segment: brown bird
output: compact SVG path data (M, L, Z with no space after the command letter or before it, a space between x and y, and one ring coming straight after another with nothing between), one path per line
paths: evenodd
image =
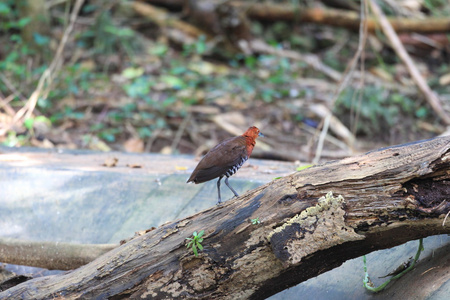
M221 179L226 175L225 183L237 198L239 196L233 188L228 184L228 178L234 174L244 163L250 156L255 145L257 136L264 136L257 127L252 126L242 135L224 140L209 151L202 159L194 170L187 182L193 182L196 184L205 182L220 177L217 183L218 193L218 204L221 203L220 184Z

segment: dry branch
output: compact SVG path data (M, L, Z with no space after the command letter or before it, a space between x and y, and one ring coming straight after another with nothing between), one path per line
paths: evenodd
M376 250L395 246L410 240L437 234L450 233L450 224L441 225L444 217L450 210L450 136L380 150L310 168L262 186L241 196L187 218L165 224L111 251L85 266L65 274L34 279L16 286L0 294L0 298L29 298L38 299L62 296L67 299L80 298L164 298L193 297L203 299L261 299L340 265L346 260ZM197 258L185 248L186 237L205 229L204 251ZM259 218L261 224L253 225L249 219Z
M28 241L18 240L10 238L0 238L0 261L6 263L29 266L60 270L69 270L77 268L90 262L102 255L118 246L110 244L77 244L58 242L48 242Z
M334 9L312 8L305 8L287 4L279 5L268 3L254 3L232 2L233 5L240 7L245 10L249 18L270 22L283 20L286 21L291 21L321 24L348 28L354 30L358 30L360 23L360 17L357 12ZM426 18L422 19L400 18L387 18L387 19L396 32L434 33L439 32L445 33L450 31L450 18ZM367 21L368 31L375 32L379 27L377 20L369 17Z
M228 4L239 8L245 12L249 18L262 21L271 22L279 21L302 22L344 27L353 30L358 30L361 21L358 13L354 11L349 11L342 9L323 8L319 7L309 8L285 3L281 4L257 2L253 3L238 1L230 1ZM401 33L405 32L428 33L446 33L450 31L450 19L445 17L421 18L423 19L402 17L388 17L387 19L397 33ZM146 0L146 2L156 5L162 5L181 8L186 1L181 0L171 0L170 3L165 0ZM368 17L368 31L373 33L380 28L376 19Z
M173 29L177 30L181 32L185 35L190 38L197 39L201 35L208 36L207 32L204 31L190 24L173 17L165 10L148 4L137 1L134 1L130 4L136 13L147 18L159 26L164 29Z

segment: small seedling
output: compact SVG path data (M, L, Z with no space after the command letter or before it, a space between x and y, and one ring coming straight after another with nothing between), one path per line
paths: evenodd
M259 217L258 217L254 219L251 219L251 223L254 225L257 225L261 223L259 219Z
M310 164L308 165L300 166L296 168L296 171L300 171L311 167L314 166Z
M203 246L200 244L203 242L203 238L202 237L204 233L204 230L203 230L198 233L195 231L193 234L193 238L185 238L190 241L189 242L186 246L188 248L192 248L193 251L195 256L197 257L198 256L198 252L197 247L199 250L203 250Z

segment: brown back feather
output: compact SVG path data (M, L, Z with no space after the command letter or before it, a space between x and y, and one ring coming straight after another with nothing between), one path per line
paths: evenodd
M248 157L248 153L246 139L244 136L238 136L223 141L210 150L201 160L191 175L187 182L201 183L222 176L231 168L239 163L243 157Z

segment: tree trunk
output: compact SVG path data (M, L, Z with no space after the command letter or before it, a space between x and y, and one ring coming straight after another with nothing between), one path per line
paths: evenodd
M395 246L411 240L437 234L450 233L450 221L443 225L444 217L450 210L450 137L444 137L379 150L310 168L264 185L239 197L184 219L165 224L109 252L90 263L66 274L33 279L0 293L0 298L54 298L60 296L68 299L81 298L163 298L192 297L204 299L262 299L338 266L347 260L376 250ZM187 238L204 229L204 250L196 257L185 247ZM257 218L261 224L254 224L249 220Z

